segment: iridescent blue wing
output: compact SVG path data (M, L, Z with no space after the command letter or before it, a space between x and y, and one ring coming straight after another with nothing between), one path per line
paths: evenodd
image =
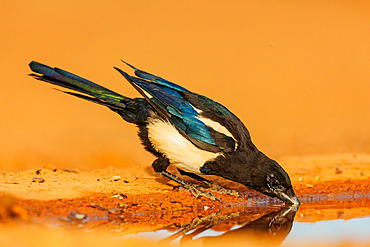
M201 149L212 152L227 152L235 150L235 140L231 137L217 131L203 122L196 108L187 101L184 97L184 93L191 93L190 91L176 84L156 76L140 70L130 65L129 66L135 69L135 75L141 78L134 77L129 75L120 69L116 68L134 87L140 93L141 93L160 115L172 123L182 135L192 142L196 146ZM209 99L203 96L204 98Z

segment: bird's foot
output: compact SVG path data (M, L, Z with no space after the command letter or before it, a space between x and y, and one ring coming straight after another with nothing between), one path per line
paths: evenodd
M241 198L244 200L245 198L243 194L237 190L232 190L226 189L210 181L208 182L209 181L205 182L209 187L209 190L213 191L211 192L216 192L216 193L229 195Z
M174 190L176 189L188 191L194 196L198 199L201 196L209 199L213 201L217 201L221 202L221 200L212 193L201 189L203 189L203 188L189 183L187 184L182 185L184 186L176 186L172 189Z
M221 200L217 197L212 194L214 193L208 192L203 190L203 188L195 186L195 185L185 181L170 173L166 171L160 171L162 172L157 172L157 173L166 177L182 185L183 186L175 186L174 189L178 188L179 189L188 191L193 194L196 198L198 198L202 196L214 201L217 200L221 202Z

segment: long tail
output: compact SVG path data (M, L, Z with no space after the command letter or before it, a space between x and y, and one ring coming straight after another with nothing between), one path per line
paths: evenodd
M29 65L32 71L39 74L29 74L36 79L43 81L69 89L76 91L77 92L62 91L68 94L99 104L109 107L112 110L120 114L127 122L134 122L135 113L130 111L135 109L129 109L134 105L136 105L134 100L119 94L97 84L71 73L58 68L52 68L46 65L33 61ZM131 105L131 107L126 106Z

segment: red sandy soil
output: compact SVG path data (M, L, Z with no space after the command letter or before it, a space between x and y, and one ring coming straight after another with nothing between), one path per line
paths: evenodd
M48 166L21 172L8 172L0 175L0 233L0 246L10 246L34 245L49 245L58 246L55 241L49 238L44 243L37 242L32 236L41 237L40 233L63 239L58 233L49 229L61 225L63 233L74 244L76 232L67 230L81 227L94 231L94 237L106 242L106 237L116 234L120 236L132 233L152 231L165 228L174 230L179 226L188 224L195 218L217 213L218 217L248 211L247 218L253 220L272 210L278 210L278 205L283 205L280 201L272 199L253 191L248 190L244 186L215 177L209 178L227 188L236 189L247 195L245 200L231 196L217 195L223 203L203 198L196 199L189 192L173 189L177 184L154 173L151 167L138 167L132 166L122 169L112 167L90 171L80 171ZM370 154L341 154L337 155L294 157L283 157L279 161L290 175L295 190L302 203L296 215L295 220L309 222L337 219L348 219L370 215ZM76 234L91 246L97 245L86 232ZM88 217L79 221L72 212L80 213ZM213 229L225 230L233 225L220 225ZM25 234L26 238L19 239L17 234ZM115 240L108 243L114 245ZM31 236L25 233L32 232Z

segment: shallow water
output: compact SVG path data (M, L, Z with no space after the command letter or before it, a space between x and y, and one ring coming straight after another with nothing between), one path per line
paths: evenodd
M90 210L82 220L71 218L51 216L36 219L45 220L51 224L53 228L70 229L86 232L94 236L94 232L105 234L108 238L124 242L128 240L145 240L166 245L203 246L249 246L329 246L347 244L351 246L370 246L370 193L360 195L352 192L352 194L311 194L300 197L302 204L298 206L286 206L276 200L266 199L255 202L247 200L242 203L236 203L232 205L227 203L211 206L183 207L168 209L164 211L157 207L153 208L149 211L141 210L146 204L138 204L131 207L135 210L120 211L115 214L108 214L107 209L101 210L84 207L84 211ZM178 204L177 200L169 203Z
M343 243L349 243L355 246L370 245L370 217L365 218L361 218L348 220L341 220L321 221L313 223L298 222L294 222L291 231L281 244L281 246L298 246L337 245ZM126 235L125 238L144 238L159 241L173 236L173 232L166 230L161 230L153 232L148 232L137 234ZM216 239L226 233L209 229L191 238L195 241L206 238L212 237ZM171 242L178 244L181 242L181 236ZM230 230L236 230L242 226L235 226ZM193 234L194 230L188 233ZM279 243L274 242L278 247ZM255 241L254 239L250 239L251 241Z
M313 223L294 222L291 233L287 237L283 243L283 245L290 245L290 246L299 244L300 246L321 245L334 245L347 242L351 243L354 245L370 245L370 217L366 217L364 218L359 218L347 220L341 220L321 221Z
M344 198L338 197L331 200L316 201L311 199L316 196L303 198L303 203L299 208L294 206L288 207L265 206L247 207L244 212L235 213L220 216L212 214L196 218L188 224L155 231L122 236L123 239L132 238L150 239L160 243L184 244L190 242L200 246L217 246L224 245L243 246L319 246L346 244L357 246L370 246L370 215L366 209L370 209L369 196L358 198Z

